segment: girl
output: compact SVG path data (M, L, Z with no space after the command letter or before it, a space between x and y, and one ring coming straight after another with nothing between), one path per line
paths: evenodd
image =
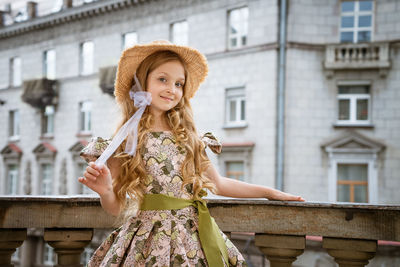
M207 75L208 67L204 55L190 47L173 45L165 41L157 41L144 45L137 45L124 51L119 61L115 87L115 95L122 112L122 121L111 142L96 162L90 162L84 174L79 181L99 194L102 207L109 213L115 216L127 214L125 223L111 234L95 252L87 266L247 266L241 254L231 242L219 229L210 215L202 197L206 195L205 189L222 196L245 198L265 198L279 200L305 201L300 197L289 194L267 187L249 184L220 176L207 157L205 150L206 144L217 151L219 144L211 135L199 138L194 124L191 107L189 101ZM136 216L130 216L133 203L140 207ZM87 147L85 153L95 155L97 151L89 152ZM107 166L103 165L112 154ZM127 194L133 201L127 202Z

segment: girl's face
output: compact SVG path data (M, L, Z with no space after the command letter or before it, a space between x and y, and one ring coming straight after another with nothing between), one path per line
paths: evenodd
M159 66L148 74L146 87L148 92L151 93L152 98L152 102L150 108L150 112L156 115L160 115L173 108L178 104L181 99L183 95L183 88L185 81L185 74L183 65L178 61L169 61Z

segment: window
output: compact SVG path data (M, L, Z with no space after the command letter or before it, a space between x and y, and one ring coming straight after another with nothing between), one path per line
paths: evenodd
M340 42L344 43L348 42L352 43L367 42L371 41L371 37L373 21L373 0L361 0L359 1L343 1L341 4L341 14L340 37Z
M254 142L241 142L239 143L227 143L223 144L222 151L218 156L218 164L221 171L225 176L234 179L247 182L251 182L252 173L251 169L252 163L252 151L254 146Z
M239 48L247 45L248 23L248 18L249 14L247 6L242 8L234 9L230 11L228 15L229 19L228 26L229 24L228 35L228 46L230 49L235 48Z
M93 73L94 65L93 63L94 59L94 46L93 42L89 41L82 43L80 49L80 71L81 75L89 75Z
M226 162L226 177L232 178L237 180L244 181L244 162L242 161L230 161Z
M18 165L14 164L10 164L9 166L8 164L7 181L7 187L6 185L7 190L6 194L11 195L16 195L18 192Z
M52 79L54 80L56 76L56 55L55 50L48 50L44 52L43 59L43 67L44 77L48 79Z
M20 131L19 126L20 123L19 112L18 110L13 110L9 112L9 136L11 140L18 140L19 138Z
M338 124L370 124L370 94L369 85L339 85L338 92Z
M337 164L337 201L344 202L355 202L368 203L368 164Z
M42 117L42 135L48 136L49 135L53 135L54 131L54 116L55 110L54 106L48 105L50 106L46 106L43 112Z
M49 265L53 266L56 262L56 254L54 253L54 249L46 243L45 242L43 253L43 264L45 265Z
M123 36L123 50L124 50L129 47L131 47L136 44L138 43L138 37L136 32L128 32L130 33L125 33Z
M10 76L11 86L17 87L22 85L22 81L21 62L21 58L19 57L14 57L10 59Z
M226 90L226 122L227 126L245 126L245 121L246 117L245 110L245 105L246 105L244 88L242 87L240 88L231 88Z
M92 105L91 101L85 101L80 103L80 131L83 132L90 132L91 130L91 113Z
M53 165L48 163L43 163L45 164L41 164L42 184L41 182L40 189L42 191L40 191L42 195L50 195L52 194L52 190L53 170Z
M385 148L385 144L383 144L379 141L361 134L356 131L348 131L338 137L327 142L321 146L327 152L329 161L328 168L328 197L330 202L342 201L347 202L359 202L378 203L378 198L379 187L378 180L378 163L381 159L379 152Z
M179 45L188 45L188 25L187 21L180 21L182 22L178 22L171 24L170 31L171 29L171 39L172 43Z

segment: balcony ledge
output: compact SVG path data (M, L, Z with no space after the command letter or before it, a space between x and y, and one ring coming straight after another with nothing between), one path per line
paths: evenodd
M306 235L393 241L400 241L400 205L375 205L355 203L294 202L272 201L257 199L207 199L210 212L224 232L247 232L277 234ZM111 228L116 226L114 217L107 214L101 207L98 197L80 197L8 196L0 196L0 228L14 229L19 228Z

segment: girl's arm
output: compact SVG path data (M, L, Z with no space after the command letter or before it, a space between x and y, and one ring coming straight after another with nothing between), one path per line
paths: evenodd
M99 194L101 204L104 210L108 213L114 216L118 216L120 212L121 207L119 203L113 190L112 177L118 177L120 170L120 165L118 159L110 158L107 162L110 167L109 169L106 165L99 166L99 167L94 164L94 162L90 162L84 174L84 177L79 177L78 181L87 186Z
M215 183L217 191L216 194L223 196L229 197L240 198L266 198L270 200L295 201L306 201L301 197L286 193L269 187L251 184L229 178L223 177L219 175L219 174L212 164L210 164L205 174L208 177Z

